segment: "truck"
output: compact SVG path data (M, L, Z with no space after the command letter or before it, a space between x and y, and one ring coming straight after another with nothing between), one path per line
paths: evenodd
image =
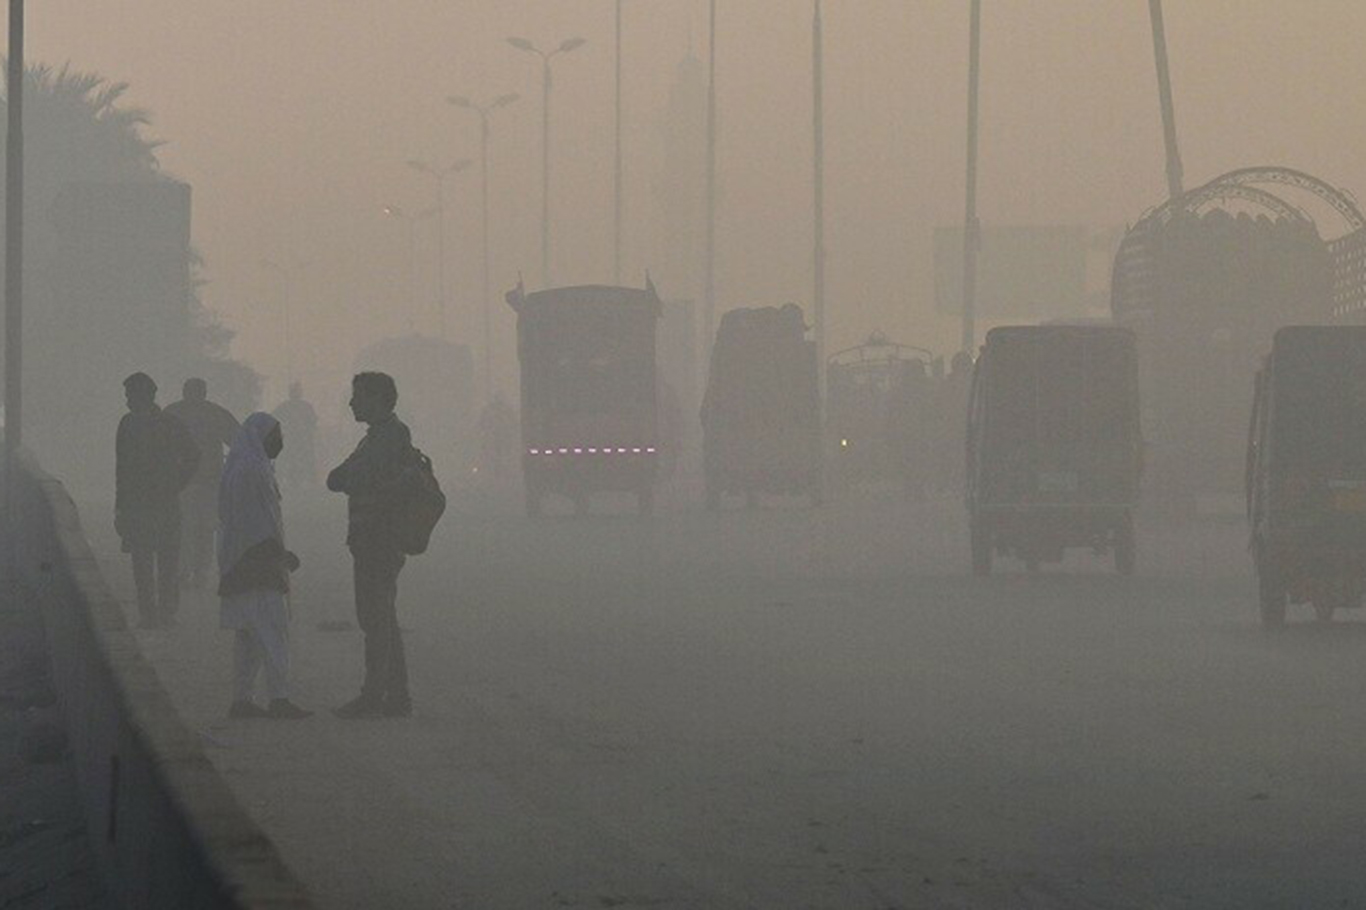
M643 289L601 285L562 287L527 293L520 284L505 297L517 316L517 337L521 384L522 457L527 514L541 516L545 497L555 494L569 498L577 515L585 512L594 493L613 491L634 493L641 514L652 513L660 446L657 397L656 329L662 303L651 281Z

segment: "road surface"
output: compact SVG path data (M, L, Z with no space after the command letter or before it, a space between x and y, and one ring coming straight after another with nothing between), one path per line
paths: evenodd
M965 536L956 503L915 504L865 491L814 512L794 502L716 515L690 510L528 520L483 499L458 498L430 553L408 564L400 588L417 712L411 719L343 723L326 712L357 692L361 646L355 630L325 631L352 618L341 502L287 502L294 544L305 560L294 602L297 701L321 713L301 723L227 721L231 634L216 629L216 603L204 596L187 603L178 629L138 635L216 763L323 906L339 908L1219 908L1366 907L1366 624L1300 622L1273 638L1259 630L1240 526L1143 527L1139 578L1121 579L1091 556L1034 576L1008 566L990 580L967 577ZM127 591L128 571L104 539L111 580Z

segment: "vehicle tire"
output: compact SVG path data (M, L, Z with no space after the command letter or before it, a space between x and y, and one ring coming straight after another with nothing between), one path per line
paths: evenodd
M971 524L971 553L973 574L979 577L985 577L991 575L993 558L992 543L989 532L982 527L980 522L974 520Z
M1268 567L1259 567L1258 577L1259 585L1259 603L1262 626L1268 630L1278 630L1284 627L1287 607L1287 592L1285 582L1279 573Z
M1134 575L1136 568L1136 537L1131 516L1116 532L1114 543L1114 560L1117 573L1126 577Z

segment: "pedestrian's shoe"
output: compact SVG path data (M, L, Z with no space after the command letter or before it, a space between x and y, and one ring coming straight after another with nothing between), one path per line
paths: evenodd
M298 720L312 716L314 712L301 708L287 699L281 698L271 700L268 710L264 713L272 719L283 720Z
M333 711L335 716L342 719L351 719L372 718L384 716L384 703L379 699L363 694Z
M263 718L273 716L266 710L252 700L234 701L228 712L228 717L234 719L244 719Z
M412 703L410 698L405 697L403 698L391 698L384 701L382 708L383 715L387 717L410 717L412 714Z

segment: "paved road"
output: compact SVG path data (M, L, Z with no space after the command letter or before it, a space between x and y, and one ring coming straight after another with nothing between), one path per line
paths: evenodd
M431 554L406 569L401 593L418 709L413 719L346 723L325 715L294 725L227 721L229 643L208 600L190 604L181 628L141 638L227 777L327 907L1004 908L1366 907L1365 623L1301 624L1270 640L1257 629L1240 528L1145 529L1142 577L1121 580L1096 560L1077 559L1063 571L968 579L956 506L866 496L815 512L787 504L752 512L527 521L481 502L461 501ZM320 632L319 623L349 618L349 577L339 544L341 504L294 507L294 539L306 560L295 607L298 701L324 709L351 697L358 682L359 642L355 632ZM111 578L126 587L127 568L111 562Z

